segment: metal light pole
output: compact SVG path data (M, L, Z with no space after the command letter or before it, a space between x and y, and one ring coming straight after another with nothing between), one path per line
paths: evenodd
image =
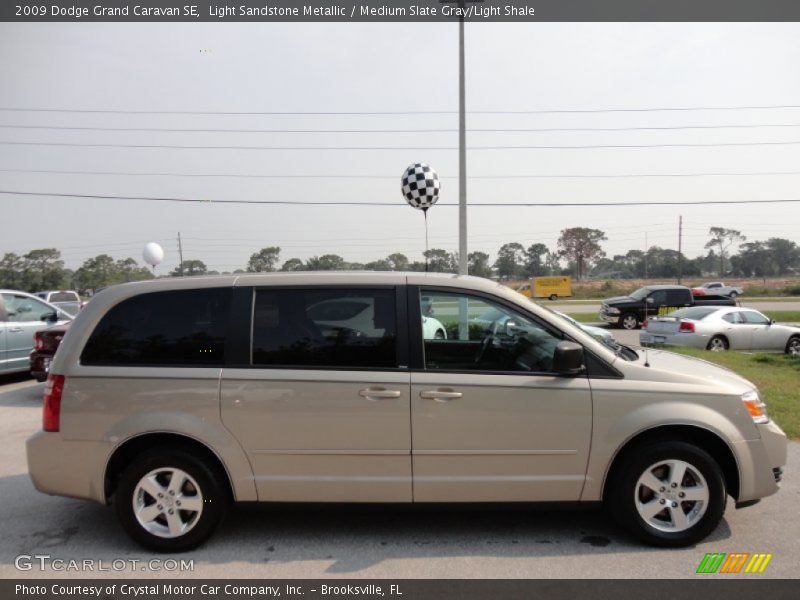
M464 275L468 274L467 218L466 141L465 92L465 67L464 44L464 17L462 12L459 21L459 274ZM466 6L463 1L458 4L462 9Z

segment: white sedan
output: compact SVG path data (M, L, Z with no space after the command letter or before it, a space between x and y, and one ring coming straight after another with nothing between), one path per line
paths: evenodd
M780 351L794 355L800 355L800 326L778 324L757 310L738 307L687 307L663 316L649 318L640 333L640 342L643 346L656 345L680 345L717 351L736 350L765 350Z

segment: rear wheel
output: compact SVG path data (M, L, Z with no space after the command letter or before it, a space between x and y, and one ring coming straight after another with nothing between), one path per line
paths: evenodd
M444 340L445 338L445 334L443 330L439 329L437 329L434 335L434 339L439 340Z
M788 341L785 350L786 354L789 354L795 356L800 356L800 336L794 335Z
M707 346L707 350L719 352L726 351L729 349L729 344L727 339L724 336L719 335L712 337Z
M227 502L227 496L221 475L200 459L183 450L162 448L147 453L130 464L123 472L114 499L117 514L126 532L138 543L148 549L160 552L180 552L193 549L202 544L213 532L223 517Z
M627 330L633 330L637 328L639 324L638 319L636 315L632 313L625 313L620 319L620 323L623 328Z
M647 445L627 454L607 485L606 505L617 520L636 537L651 545L671 547L687 546L703 539L716 528L724 513L726 494L724 479L720 467L708 453L691 443L662 441Z
M729 296L730 298L735 300L738 296L738 293L734 291L732 291Z
M552 294L547 298L551 301L556 301L558 298L559 297L555 294Z

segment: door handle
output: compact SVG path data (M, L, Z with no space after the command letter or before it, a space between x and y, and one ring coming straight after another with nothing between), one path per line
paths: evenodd
M11 333L16 333L21 332L24 330L20 327L12 327L14 328L10 328L7 330Z
M450 390L441 389L437 390L428 390L420 392L420 397L424 399L432 399L438 402L447 402L455 399L459 399L463 397L462 392L457 392Z
M383 399L396 399L401 397L401 392L398 390L388 390L384 388L367 388L359 391L360 396L372 401Z

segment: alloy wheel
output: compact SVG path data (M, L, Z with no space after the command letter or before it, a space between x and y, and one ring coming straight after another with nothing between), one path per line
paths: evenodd
M164 467L151 471L141 478L135 488L132 499L134 515L139 524L149 533L162 538L175 538L186 534L197 524L203 511L203 498L201 490L195 479L181 469Z
M678 460L665 460L653 464L645 470L639 478L634 489L636 510L641 518L650 526L660 531L676 533L686 531L701 520L709 505L710 494L707 482L698 469L686 461Z

